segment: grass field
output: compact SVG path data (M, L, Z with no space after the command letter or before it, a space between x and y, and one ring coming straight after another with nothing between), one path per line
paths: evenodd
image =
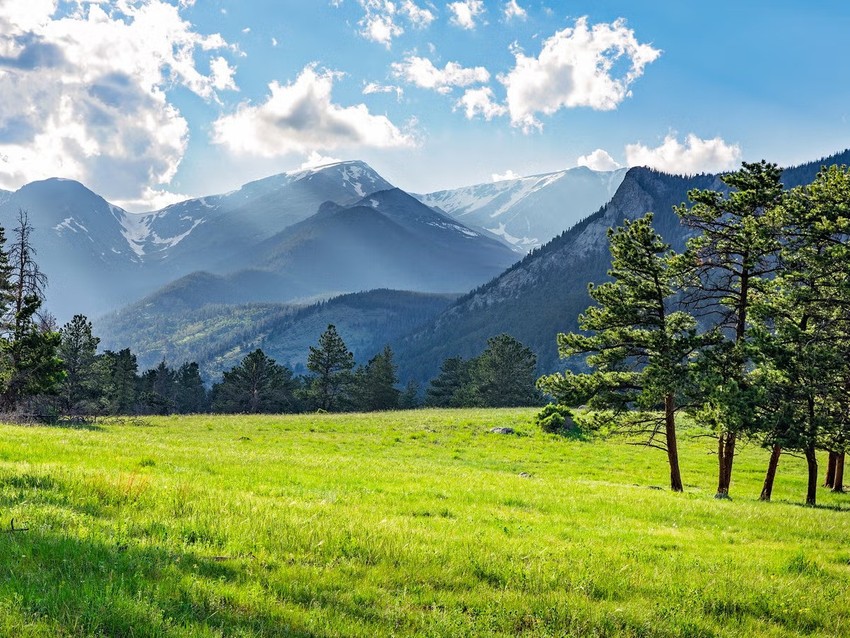
M819 491L820 508L801 507L805 490L804 462L783 457L772 504L757 502L768 454L756 446L745 446L737 456L730 502L713 499L715 464L712 441L685 431L681 451L685 495L668 491L665 454L615 441L579 442L541 433L532 423L533 410L456 410L357 415L270 417L169 417L99 424L93 429L0 426L0 528L27 526L28 532L0 531L0 636L370 636L850 636L850 497ZM496 425L516 428L518 435L490 434Z

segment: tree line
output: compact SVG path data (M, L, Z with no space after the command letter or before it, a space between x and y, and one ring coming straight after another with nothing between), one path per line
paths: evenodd
M825 167L810 184L786 191L778 166L764 162L743 164L741 169L721 178L727 189L690 191L689 202L674 209L691 236L683 253L674 253L652 226L652 213L609 231L611 258L610 281L588 287L595 304L580 315L580 332L557 335L559 354L582 365L583 371L551 374L538 379L538 387L566 406L585 405L593 410L597 424L646 435L646 444L667 450L671 489L683 491L676 439L677 416L683 412L715 433L717 448L717 498L729 496L736 447L742 439L756 441L771 451L761 497L769 501L782 452L796 452L805 457L808 469L806 504L815 505L819 478L816 451L829 452L825 484L837 491L843 491L843 467L850 434L850 173L846 167Z
M529 349L507 335L492 338L481 356L468 361L453 359L444 363L444 373L430 383L424 401L419 386L412 382L401 389L391 347L387 347L359 367L335 326L330 324L307 355L307 374L298 376L257 348L207 389L197 362L185 362L174 368L164 361L154 368L140 372L136 357L129 348L99 352L100 339L94 335L92 321L80 314L60 328L49 314L40 313L47 279L38 269L31 241L32 228L24 211L20 211L14 244L6 251L4 231L0 227L0 303L3 307L0 349L4 355L0 385L0 402L6 415L44 419L66 415L77 416L215 413L294 413L312 411L371 411L416 408L424 403L435 406L488 405L528 405L540 401L541 394L535 387L535 357ZM459 376L452 373L457 366L464 370Z

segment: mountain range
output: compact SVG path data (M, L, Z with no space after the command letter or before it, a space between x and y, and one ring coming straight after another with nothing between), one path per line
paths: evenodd
M76 312L99 317L166 286L172 296L178 291L197 300L207 293L210 301L285 302L306 298L320 298L379 287L394 287L426 292L463 292L494 277L519 257L508 245L482 230L473 229L399 191L364 163L353 161L268 177L226 194L191 199L150 213L134 214L113 205L74 180L52 179L30 183L12 193L0 193L0 223L9 230L16 225L19 210L27 211L41 268L48 275L47 308L63 322Z
M464 223L483 228L502 238L523 254L542 245L609 201L625 177L626 168L608 172L598 172L585 167L578 167L553 173L503 180L456 189L439 191L423 195L415 195L423 203L446 212Z
M687 235L671 208L685 201L691 188L723 189L718 175L674 176L641 167L601 174L584 168L414 196L395 187L364 163L353 160L270 177L225 194L192 199L149 213L133 214L112 205L77 182L55 179L31 183L14 192L0 191L0 224L11 229L21 208L27 210L34 226L39 265L49 275L48 306L63 322L76 312L93 317L104 348L131 347L143 366L197 360L210 381L257 346L297 370L302 370L308 349L328 323L335 323L359 359L366 360L387 342L394 348L402 379L429 380L447 356L477 356L491 336L507 331L537 352L541 372L558 368L555 334L576 328L578 314L590 303L586 283L604 281L609 263L606 229L654 210L656 228L675 248L682 248ZM850 164L850 150L784 171L786 187L809 182L823 164Z

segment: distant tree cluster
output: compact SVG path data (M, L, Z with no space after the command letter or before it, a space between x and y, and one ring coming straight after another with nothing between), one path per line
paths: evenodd
M527 347L509 335L502 334L488 339L486 349L477 357L467 360L458 357L448 358L443 363L439 375L432 380L426 392L426 404L435 407L513 407L541 405L542 396L535 386L537 360L535 354Z
M844 459L850 437L850 171L844 167L824 168L811 184L788 191L781 184L781 171L775 164L745 162L741 170L721 177L728 190L693 190L689 194L692 206L681 205L675 210L692 235L683 254L674 254L652 227L652 213L609 232L612 259L608 282L588 288L595 304L580 317L580 333L558 335L559 354L566 358L581 357L589 372L546 375L537 382L540 388L567 406L588 405L601 418L626 431L647 433L647 443L667 450L672 490L683 490L676 443L676 416L681 410L716 433L719 499L729 495L736 446L741 438L757 441L772 451L761 497L769 501L782 450L802 453L808 464L807 504L815 504L818 483L817 450L829 451L826 485L842 492Z

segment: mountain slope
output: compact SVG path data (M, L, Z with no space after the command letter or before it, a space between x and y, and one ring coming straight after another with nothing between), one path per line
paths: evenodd
M94 314L106 311L117 303L125 303L136 297L146 288L138 276L141 271L141 260L128 243L124 233L127 212L111 204L79 183L71 180L51 179L29 184L10 194L0 204L0 224L6 229L7 245L13 240L12 229L18 225L18 212L27 211L29 222L33 227L33 243L37 252L36 259L42 271L48 275L47 308L60 315L60 319L70 318L67 309L74 308Z
M501 237L521 252L526 252L546 242L610 200L625 176L626 168L610 172L598 172L584 167L580 167L557 172L470 186L457 189L440 191L415 196L426 204L444 211L465 224L481 227Z
M231 261L294 223L312 216L326 200L350 205L373 191L392 187L375 172L362 162L344 162L308 170L282 174L253 182L232 193L183 202L152 213L132 214L108 202L73 180L52 179L31 183L14 192L0 191L0 222L7 230L7 239L17 223L18 210L26 210L34 228L33 239L42 271L48 275L47 308L64 321L77 312L95 316L106 313L183 276L198 270L216 270L221 275L232 273ZM279 287L277 283L260 276L265 292ZM247 283L235 276L230 284Z
M425 292L461 292L487 281L501 272L516 260L517 255L501 242L479 233L424 205L398 188L372 194L348 208L330 202L322 206L317 214L282 231L245 254L249 259L232 262L254 270L278 273L318 294L326 291L353 292L378 288L389 288Z
M309 346L316 344L329 323L334 323L359 362L365 362L390 341L410 332L446 308L457 296L385 290L346 295L308 306L276 304L211 305L198 308L185 305L179 308L168 295L149 298L95 322L95 331L102 339L102 347L112 349L130 347L137 356L141 369L152 367L164 360L176 365L187 360L198 361L206 380L217 381L223 371L235 365L253 349L261 346L268 355L300 372L304 372Z
M475 356L485 347L487 338L503 332L513 335L536 352L540 371L552 370L562 365L558 359L555 338L557 333L576 330L578 314L590 304L587 283L604 281L610 262L606 232L609 227L621 225L624 219L634 219L651 210L655 213L655 227L676 250L683 247L687 235L671 207L687 201L687 192L693 188L724 189L717 175L702 175L687 177L669 175L643 168L632 168L627 174L612 200L600 210L525 258L494 280L460 299L427 326L394 344L402 374L407 377L424 380L434 375L443 359L450 356ZM782 177L787 188L810 182L823 164L850 164L850 150L840 154L787 170Z
M371 193L393 187L363 162L352 161L325 165L314 169L285 173L249 183L237 190L226 194L189 200L137 217L136 224L140 231L134 243L147 262L158 262L172 277L198 270L211 270L221 273L232 271L228 264L230 259L250 250L253 245L271 237L282 230L315 214L321 204L331 201L341 205L350 205Z

